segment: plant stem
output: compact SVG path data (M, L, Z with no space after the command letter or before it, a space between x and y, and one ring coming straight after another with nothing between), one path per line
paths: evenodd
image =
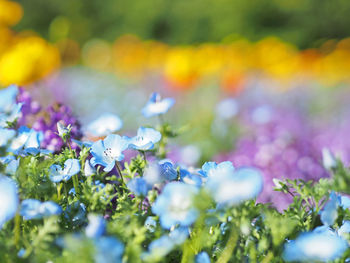
M141 151L145 162L147 163L147 160L145 151Z
M125 186L125 183L122 173L119 162L117 160L116 162L116 167L120 176L122 180L122 182Z
M21 217L19 213L17 211L15 218L14 236L14 239L15 245L18 249L19 247L19 242L21 234L20 224L21 222Z
M63 184L61 183L57 185L57 196L58 200L61 200L61 191Z
M77 174L72 177L73 181L73 184L76 194L79 194L79 183L78 176Z
M229 261L232 254L236 245L236 244L238 237L236 232L232 227L231 232L229 238L223 251L219 258L218 257L217 263L225 263Z

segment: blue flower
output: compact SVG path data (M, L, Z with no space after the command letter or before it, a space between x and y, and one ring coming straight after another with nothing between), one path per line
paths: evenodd
M181 181L187 184L197 186L195 187L200 187L202 185L202 181L203 181L201 176L199 175L190 173L188 170L184 169L180 169L180 175Z
M139 196L146 196L148 192L152 187L153 186L149 186L146 181L142 178L133 178L133 179L129 181L127 185L128 189L134 193Z
M27 128L29 127L21 126L18 131L19 133L17 137L13 140L8 150L12 152L17 153L24 149L25 150L30 151L31 149L40 151L39 150L40 144L43 138L43 136L42 132L38 132L32 129Z
M63 168L59 165L52 165L49 170L50 174L50 178L52 182L57 183L63 180L67 181L73 176L80 172L80 165L79 160L75 159L67 159L64 164L64 168Z
M83 142L75 139L71 139L73 143L74 142L79 148L83 149L81 148L85 147L89 148L91 147L93 143L89 141L85 141Z
M0 206L0 229L2 228L4 224L15 216L19 202L19 198L17 192L17 187L15 182L11 179L0 174L0 201L1 199Z
M144 225L148 231L152 233L155 232L155 231L157 224L156 220L153 218L155 217L149 216L146 219L145 223L144 224Z
M0 128L0 147L3 147L7 145L9 141L10 140L14 137L16 133L15 130L3 128Z
M215 176L211 176L206 183L205 187L209 190L215 200L220 206L225 205L235 205L247 200L254 199L262 191L263 185L263 179L261 174L259 170L252 168L245 167L247 168L240 168L236 170L231 173L226 173L226 172L215 174Z
M210 260L210 258L206 252L200 252L202 253L198 253L195 258L195 263L208 263L212 262Z
M350 207L350 200L348 197L339 195L332 191L330 195L330 197L328 201L320 212L319 211L321 221L324 225L329 226L333 225L338 216L338 207L342 207L342 208L346 209Z
M189 235L189 232L187 228L179 228L170 232L169 235L164 235L150 243L147 253L142 254L142 258L147 261L153 262L154 261L159 261L159 259L163 258L171 251L177 246L180 245L185 242Z
M145 106L142 110L142 114L147 118L154 116L161 115L159 114L164 114L174 105L175 101L173 98L166 98L162 100L159 93L152 93L149 99L149 100Z
M96 170L95 167L92 166L90 160L86 160L85 162L84 169L84 175L86 176L90 176L94 174L96 174Z
M116 115L111 113L104 113L99 117L95 120L90 123L87 127L87 132L88 132L94 136L98 137L103 136L105 136L109 134L117 131L121 129L123 125L123 123L121 119Z
M124 250L124 245L117 239L113 237L101 237L95 240L95 262L98 263L118 262L122 262L122 258Z
M155 143L159 142L161 138L161 133L158 131L152 128L148 128L140 127L137 132L136 136L129 139L129 147L136 150L144 151L148 150L153 149Z
M174 225L178 224L181 226L189 226L194 223L198 215L198 210L194 207L193 198L197 194L198 190L196 187L179 182L171 182L165 186L162 193L158 197L152 207L152 212L159 216L160 216L160 222L162 227L166 229L170 229Z
M142 259L147 261L149 262L156 261L160 259L165 257L174 247L174 243L172 239L168 236L164 235L159 238L155 240L152 241L149 246L148 251L147 253L142 254Z
M234 171L234 167L232 163L228 161L226 161L218 164L214 162L206 162L202 167L202 169L201 174L202 174L208 177L223 175L228 175L233 173Z
M16 98L18 94L19 90L17 86L15 85L11 85L6 88L7 89L0 90L0 113L3 112L7 112L11 110L13 106L16 102Z
M87 237L92 238L97 238L103 235L105 231L106 225L105 219L100 215L90 214L88 216L89 223L85 230L85 233Z
M156 183L157 184L164 182L164 178L161 177L161 173L159 164L155 162L150 164L145 168L145 170L143 176L144 180L148 183L147 184L153 187Z
M173 164L171 162L167 161L161 161L159 162L160 168L160 176L166 180L170 181L173 180L177 179L177 171Z
M322 151L322 159L323 165L327 170L331 170L331 169L336 167L337 165L336 159L332 152L327 148L323 148Z
M0 127L7 127L8 125L8 123L14 123L18 118L22 116L22 111L21 113L23 103L19 103L17 104L13 104L13 105L10 111L4 112L0 112Z
M62 211L61 207L57 204L51 201L41 202L39 200L33 199L27 199L22 201L21 206L20 214L22 215L25 220L38 219L51 216L54 215L58 215L62 213Z
M14 175L16 172L19 166L20 159L19 161L19 159L17 160L18 159L14 159L12 160L7 164L5 172L7 174Z
M337 232L339 236L343 236L345 234L350 233L350 221L343 221L343 223L341 227L339 228Z
M98 164L104 166L104 171L107 172L111 171L114 167L116 161L120 161L124 159L124 155L122 152L127 149L129 144L127 139L115 134L110 134L103 140L98 141L93 144L90 151L93 156L91 160L92 165L94 166Z
M64 141L66 138L70 133L70 130L71 128L69 124L67 127L65 126L63 121L62 120L58 122L57 123L57 128L58 134Z
M306 262L317 261L325 262L334 260L341 257L348 247L347 242L336 234L331 231L327 229L322 229L315 231L302 233L297 239L285 244L283 256L284 260L289 261L302 261Z

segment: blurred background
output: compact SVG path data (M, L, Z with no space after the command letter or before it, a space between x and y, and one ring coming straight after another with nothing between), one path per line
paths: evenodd
M254 165L263 170L265 175L265 190L264 201L271 201L270 191L273 185L273 178L293 178L316 179L329 175L322 163L322 150L328 149L348 165L350 161L349 116L350 52L350 2L345 0L302 0L288 1L266 0L176 0L139 0L129 1L117 0L91 1L75 0L70 1L48 0L14 1L0 0L0 85L4 87L13 83L21 85L43 106L58 101L71 107L83 127L104 112L111 112L119 115L124 122L122 133L131 131L141 124L156 124L158 120L146 119L139 113L151 92L158 91L165 97L175 97L176 105L165 118L176 127L182 127L183 134L173 141L169 155L174 159L187 165L198 165L211 158L218 161L231 160L236 165Z

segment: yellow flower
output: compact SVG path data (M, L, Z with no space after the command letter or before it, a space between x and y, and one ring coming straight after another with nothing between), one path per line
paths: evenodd
M0 84L7 85L14 83L20 85L25 85L42 78L60 66L60 57L57 48L49 44L44 40L35 36L28 36L30 37L19 38L18 42L11 46L0 58Z

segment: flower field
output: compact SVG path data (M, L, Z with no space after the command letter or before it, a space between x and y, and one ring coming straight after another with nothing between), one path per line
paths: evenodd
M158 124L153 127L140 127L129 136L118 134L124 122L115 114L103 114L83 129L68 107L59 104L44 110L25 90L13 85L2 90L0 103L1 115L1 159L0 196L1 200L0 219L1 229L0 236L1 262L71 262L76 261L91 262L239 262L247 260L251 262L312 261L344 261L349 255L348 244L350 199L347 195L350 172L326 147L321 151L310 152L312 147L298 133L299 118L289 114L283 114L283 119L273 115L270 108L259 107L253 111L252 118L260 136L266 136L263 146L253 138L241 138L232 161L222 156L219 162L207 161L197 166L199 159L193 159L196 149L187 148L187 157L184 162L177 160L185 151L176 154L169 152L168 143L182 132L164 120L168 111L175 105L174 98L161 98L160 94L153 93L140 111L144 118L158 118ZM218 107L220 117L227 120L235 114L234 101L225 100ZM281 149L280 156L264 155L264 151L271 151L273 144ZM287 122L284 127L289 131L276 130L279 122ZM268 165L267 157L273 158L278 168ZM255 159L248 159L255 151ZM292 141L285 136L296 136ZM278 178L282 173L286 178Z
M284 2L263 0L247 2L242 0L198 1L136 0L131 4L118 0L105 0L103 6L98 0L68 2L55 0L8 1L0 0L0 263L137 262L225 263L236 262L256 263L305 262L350 262L350 123L349 119L350 81L350 36L348 16L350 4L337 0L337 15L333 15L335 4L328 1Z

